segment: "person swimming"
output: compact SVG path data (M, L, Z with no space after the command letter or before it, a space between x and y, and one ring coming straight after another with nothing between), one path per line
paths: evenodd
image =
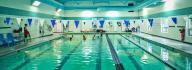
M73 35L70 37L70 41L72 41Z
M84 34L83 36L83 40L86 40L86 36Z
M95 36L96 36L94 33L92 40L95 40Z

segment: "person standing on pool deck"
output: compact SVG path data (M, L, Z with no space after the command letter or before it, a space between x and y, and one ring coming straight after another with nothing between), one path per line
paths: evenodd
M181 35L181 41L184 42L185 36L185 29L183 28L179 30Z
M27 24L25 24L24 31L24 42L28 41L27 37L28 38L29 36L31 41L31 37L29 32L27 28Z

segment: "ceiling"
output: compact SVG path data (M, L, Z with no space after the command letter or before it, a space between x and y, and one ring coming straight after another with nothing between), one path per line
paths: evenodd
M163 1L161 0L38 0L40 1L47 4L55 7L60 8L64 10L86 10L84 9L89 10L96 10L99 11L97 10L101 11L112 10L130 11L139 10L145 7L150 6L159 5L159 2ZM134 3L134 6L128 6L128 3Z

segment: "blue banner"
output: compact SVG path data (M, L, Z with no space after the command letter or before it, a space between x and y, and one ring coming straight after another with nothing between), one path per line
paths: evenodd
M11 18L10 17L6 17L5 21L7 25L8 23L9 25L10 21Z
M129 24L129 20L124 20L125 25L128 29Z
M177 18L176 17L172 17L172 20L174 24L177 24Z
M32 24L32 19L30 18L28 18L28 23L30 27Z
M75 24L76 28L78 28L79 22L79 20L75 20Z
M153 19L148 19L150 27L152 27L153 23Z
M106 21L103 20L98 21L100 22L100 28L103 28L104 26L104 22Z
M56 20L54 19L51 20L52 27L54 27L56 23Z

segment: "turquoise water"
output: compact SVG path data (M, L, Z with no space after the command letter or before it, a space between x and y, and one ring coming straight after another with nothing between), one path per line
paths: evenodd
M134 37L128 37L131 39L137 42L141 45L143 45L143 48L148 49L150 49L152 54L159 56L163 61L168 62L172 65L176 67L181 70L192 70L191 68L192 68L191 62L192 64L192 60L191 56L187 55L184 53L182 53L178 51L168 48L165 46L154 43L151 42L136 36L132 36Z
M79 34L77 35L73 35L74 37L71 41L67 38L63 38L50 41L33 46L30 48L13 53L0 57L0 66L1 70L116 70L115 63L112 57L115 54L111 54L110 51L108 43L105 35L102 36L104 37L99 37L99 35L96 35L95 39L93 41L93 36L92 34L86 35L86 40L83 40L83 36ZM109 38L112 43L114 49L117 54L117 55L125 70L172 70L170 67L162 62L164 60L159 60L151 55L151 54L147 53L143 50L119 35L109 35ZM68 35L69 37L72 35Z

